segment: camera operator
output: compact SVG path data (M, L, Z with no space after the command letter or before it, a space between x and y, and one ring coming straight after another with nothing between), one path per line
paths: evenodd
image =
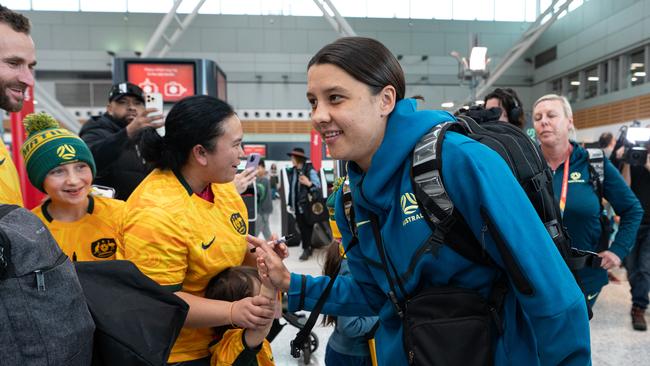
M600 135L598 141L599 147L604 150L605 155L620 172L622 168L624 154L625 150L625 145L621 142L621 138L615 139L613 134L610 132L605 132Z
M647 326L645 316L645 311L650 301L648 294L650 290L650 180L650 157L647 153L647 148L650 147L650 142L646 141L641 147L646 147L645 163L639 162L637 157L641 156L642 149L629 150L639 152L636 157L628 153L625 163L625 169L629 169L630 173L629 182L632 190L639 200L644 210L644 214L638 232L635 245L625 261L625 265L628 272L628 277L631 288L632 302L631 316L633 328L640 331L647 331ZM649 124L646 128L650 128Z

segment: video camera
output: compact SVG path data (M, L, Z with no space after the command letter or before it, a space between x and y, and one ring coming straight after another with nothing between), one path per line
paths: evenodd
M625 126L621 127L620 132L614 151L622 146L624 146L625 151L623 160L632 166L642 166L646 163L648 152L648 148L650 145L650 128L637 127L641 124L636 120L631 127Z

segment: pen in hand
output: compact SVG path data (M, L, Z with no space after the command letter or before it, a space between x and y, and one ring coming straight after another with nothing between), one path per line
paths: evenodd
M288 234L288 235L280 237L280 238L273 241L268 242L268 244L274 247L279 244L284 243L288 243L286 242L294 238L295 234ZM255 253L256 249L257 248L253 248L249 250L251 253Z

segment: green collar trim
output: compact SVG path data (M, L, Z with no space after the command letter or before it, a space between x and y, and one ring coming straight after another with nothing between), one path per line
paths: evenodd
M42 205L41 208L42 213L44 217L47 221L51 223L53 220L52 216L51 216L47 210L47 208L51 203L51 199L48 198ZM89 201L87 209L87 214L92 214L94 210L94 199L92 195L88 196Z

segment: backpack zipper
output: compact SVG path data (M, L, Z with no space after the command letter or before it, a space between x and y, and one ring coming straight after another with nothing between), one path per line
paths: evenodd
M65 253L61 253L61 254L56 261L52 266L40 269L34 271L36 278L36 286L38 292L45 291L46 287L45 284L45 273L49 272L60 265L66 261L68 257Z

